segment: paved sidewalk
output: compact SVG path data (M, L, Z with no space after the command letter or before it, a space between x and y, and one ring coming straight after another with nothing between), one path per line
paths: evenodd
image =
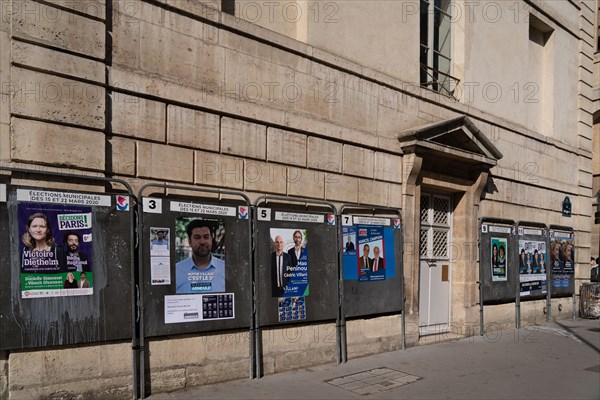
M150 399L337 399L357 398L406 399L418 398L439 399L600 399L600 320L578 319L515 330L496 332L452 342L422 346L350 360L344 365L326 365L266 376L261 379L234 381L153 395Z

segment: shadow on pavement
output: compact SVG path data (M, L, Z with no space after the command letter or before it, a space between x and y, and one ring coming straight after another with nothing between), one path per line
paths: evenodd
M566 325L562 324L558 321L554 321L557 325L564 329L576 337L583 343L590 347L594 350L600 354L600 347L596 346L595 344L584 338L580 335L578 334L570 327ZM595 329L591 329L589 330L595 331Z

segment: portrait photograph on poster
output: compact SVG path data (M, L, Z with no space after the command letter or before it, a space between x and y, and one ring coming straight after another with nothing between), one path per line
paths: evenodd
M342 236L344 245L343 258L343 280L353 280L361 282L380 281L391 279L396 277L395 266L395 254L394 235L396 230L394 228L377 225L357 225L342 227ZM355 249L346 251L349 237Z
M352 253L356 254L356 233L352 230L351 230L344 226L343 231L343 253L347 254L351 254Z
M190 217L177 217L175 227L175 240L176 264L175 269L176 293L180 294L225 292L225 227L223 219Z
M19 242L21 265L20 283L22 298L75 296L93 294L92 243L92 207L23 202L18 205Z
M170 285L171 281L170 232L170 228L160 227L150 227L150 259L151 285Z
M574 275L574 248L575 246L574 239L568 238L553 237L550 243L552 275L552 286L556 288L569 288Z
M170 248L170 229L162 227L150 227L150 256L168 256Z
M294 229L270 228L271 270L272 297L292 297L307 296L309 292L308 269L308 231L305 229Z
M519 258L520 292L521 296L533 295L546 293L547 288L545 263L546 259L546 244L544 241L524 240L519 240L519 248L518 246Z
M507 281L507 263L506 256L508 252L507 239L505 238L497 238L491 237L491 262L492 282Z
M385 252L384 241L384 228L380 226L357 226L357 240L358 246L357 251L359 274L359 281L373 281L386 279L386 265L384 256Z

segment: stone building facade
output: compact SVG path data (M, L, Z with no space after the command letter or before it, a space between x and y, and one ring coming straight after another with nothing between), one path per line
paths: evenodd
M574 227L577 238L575 282L586 282L593 239L593 178L598 162L592 163L592 137L597 89L594 85L597 7L594 0L476 2L457 0L428 3L416 1L345 1L57 0L3 0L0 24L0 158L2 165L116 177L129 182L136 191L147 182L166 182L246 191L252 200L266 194L399 208L404 222L404 272L406 292L406 340L411 347L424 340L422 273L425 213L447 213L444 235L449 273L446 303L449 329L454 335L471 335L479 320L478 218L490 217ZM0 353L0 398L39 398L54 393L80 393L92 397L128 397L132 391L131 342ZM240 332L163 338L148 342L148 392L159 392L248 376L248 337ZM334 351L326 339L334 326L326 324L269 330L263 334L265 374L336 361ZM349 358L400 348L400 315L347 321ZM486 307L486 320L503 327L514 327L514 303ZM545 323L544 300L521 304L523 324ZM570 298L552 300L554 318L570 318ZM89 186L48 180L44 186L92 190ZM438 28L422 26L436 14L435 6L443 10ZM560 205L567 195L572 203L572 217L563 217ZM8 179L14 184L41 184L22 176ZM423 49L444 56L423 58Z

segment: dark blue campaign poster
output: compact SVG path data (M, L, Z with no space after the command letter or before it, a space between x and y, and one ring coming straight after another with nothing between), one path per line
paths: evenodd
M530 240L519 240L519 263L520 285L520 297L541 295L547 293L547 282L545 266L546 264L546 244L544 241Z
M278 316L280 322L287 321L306 320L306 314L305 297L282 297L278 299Z
M308 264L308 231L304 229L296 229L270 228L272 254L270 258L271 262L271 271L272 297L303 297L309 295Z
M344 280L357 280L361 282L379 281L395 277L394 236L394 229L381 226L363 225L358 225L354 226L346 226L342 228L343 240L344 245L343 250L343 274Z
M574 278L575 253L574 255L575 241L574 236L571 232L551 231L550 236L551 264L552 286L555 288L569 288Z

